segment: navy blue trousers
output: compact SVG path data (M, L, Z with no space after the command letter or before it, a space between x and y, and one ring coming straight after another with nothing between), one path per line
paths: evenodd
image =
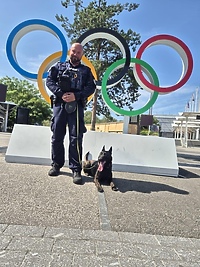
M65 161L65 153L64 140L68 125L69 137L69 144L68 151L69 167L73 172L76 171L81 172L82 168L82 150L83 134L87 131L84 122L84 110L82 104L78 104L76 111L69 114L67 112L65 109L64 104L58 103L53 106L53 115L51 124L52 138L52 164L57 163L61 169L64 165Z

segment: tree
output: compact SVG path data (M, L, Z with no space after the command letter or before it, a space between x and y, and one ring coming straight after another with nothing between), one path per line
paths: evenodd
M7 85L7 90L6 101L13 102L19 107L22 107L29 108L30 112L29 113L29 120L30 124L36 124L43 125L44 121L49 120L50 120L52 112L50 106L46 101L42 99L41 95L36 87L31 83L26 80L20 80L14 77L10 78L7 76L0 79L0 83L6 85ZM8 127L12 127L14 125L16 117L16 109L15 109L9 114Z
M116 122L117 122L117 119L113 118L112 116L108 117L104 116L101 120L100 122L103 123Z
M115 122L118 120L112 117L113 116L107 117L104 116L103 118L99 118L97 115L96 119L96 123L102 123L111 122ZM86 124L90 124L92 119L92 112L88 110L86 112L85 110L84 119L84 120Z
M86 112L85 110L84 119L84 120L86 124L90 124L92 119L92 112L88 110ZM99 122L100 124L101 120L97 115L96 120L98 124Z
M130 29L126 32L119 28L119 21L115 18L124 11L131 12L138 8L139 4L129 3L123 3L125 4L117 3L108 5L106 0L94 0L89 3L87 7L83 5L83 0L67 0L61 2L64 7L70 9L72 5L75 10L74 15L74 20L71 24L68 18L62 15L56 15L57 20L60 21L62 26L71 40L73 42L77 40L82 34L88 30L101 27L111 29L119 33L123 37L124 37L132 51L135 51L136 46L140 44L140 35ZM100 38L87 43L84 48L86 57L93 63L96 71L98 80L101 80L106 69L116 60L122 58L122 54L118 46L111 41ZM138 100L139 95L138 90L138 85L130 71L118 85L112 88L108 89L108 93L114 104L120 107L126 107L130 110L133 109L133 103ZM93 99L89 104L89 107L92 107L92 121L91 130L95 130L96 115L103 115L111 118L110 111L105 104L98 89L96 90ZM116 73L111 74L116 76Z

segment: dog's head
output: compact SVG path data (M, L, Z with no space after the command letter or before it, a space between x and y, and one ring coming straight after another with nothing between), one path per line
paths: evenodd
M105 146L103 146L102 150L99 155L98 158L98 171L100 171L100 172L104 170L104 168L110 168L112 163L112 147L109 147L111 148L107 151L105 150Z

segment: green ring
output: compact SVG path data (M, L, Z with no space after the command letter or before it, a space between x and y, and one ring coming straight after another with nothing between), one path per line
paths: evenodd
M109 77L110 74L121 64L125 63L126 58L123 58L113 63L106 71L103 77L102 82L102 96L105 102L111 110L115 112L116 114L128 116L135 116L143 113L149 109L154 104L158 97L159 93L155 91L153 93L151 97L147 103L141 108L136 110L130 111L125 110L118 107L110 100L110 98L107 93L107 81ZM151 75L153 80L154 85L159 86L159 81L157 75L154 70L149 64L142 60L137 58L131 58L131 63L134 63L142 65Z

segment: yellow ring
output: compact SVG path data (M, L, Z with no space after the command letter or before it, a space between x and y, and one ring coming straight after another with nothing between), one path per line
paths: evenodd
M62 52L60 51L52 54L45 59L41 65L38 71L37 80L38 87L42 95L47 102L50 103L50 98L46 90L45 83L44 79L42 79L43 73L48 71L49 68L61 58L62 54ZM97 79L97 75L94 67L90 61L84 56L82 58L83 63L89 67L95 79L96 81ZM93 94L88 97L88 102L92 99L94 94Z

